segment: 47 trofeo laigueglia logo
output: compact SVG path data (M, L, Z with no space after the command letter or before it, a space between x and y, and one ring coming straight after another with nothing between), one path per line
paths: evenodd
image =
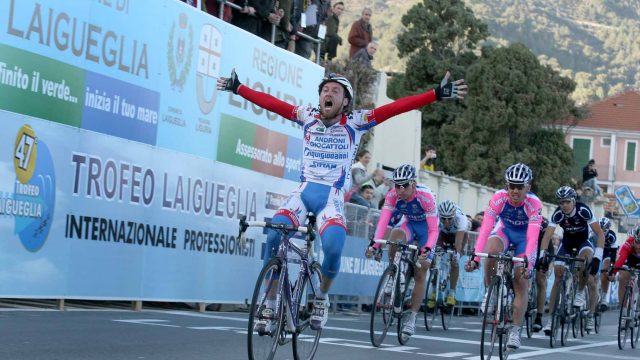
M54 212L56 187L55 174L52 158L47 145L37 137L35 132L30 125L25 124L19 130L16 136L12 154L15 177L13 192L0 192L0 215L14 217L14 234L18 236L23 246L31 252L36 252L44 245L50 230Z

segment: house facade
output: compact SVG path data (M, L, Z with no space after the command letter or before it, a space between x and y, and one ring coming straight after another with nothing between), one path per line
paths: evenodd
M565 141L573 150L573 174L578 181L582 181L582 169L590 159L594 159L598 175L598 182L601 188L607 193L612 193L621 186L627 185L635 195L636 198L640 198L640 164L639 160L640 134L640 91L632 90L594 103L588 106L589 115L574 127L565 127L566 133Z

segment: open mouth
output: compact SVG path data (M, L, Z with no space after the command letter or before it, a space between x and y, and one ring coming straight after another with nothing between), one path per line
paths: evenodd
M333 101L330 99L326 99L324 102L324 107L327 108L331 108L333 105Z

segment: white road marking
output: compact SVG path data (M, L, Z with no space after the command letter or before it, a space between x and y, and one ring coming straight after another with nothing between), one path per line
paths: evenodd
M426 353L417 353L415 354L429 356L442 357L449 358L466 356L472 354L460 352L451 352L449 353L432 354Z
M132 319L128 320L114 320L112 321L128 323L140 324L157 326L170 327L180 327L182 326L167 324L162 324L162 322L168 322L168 320L154 319Z

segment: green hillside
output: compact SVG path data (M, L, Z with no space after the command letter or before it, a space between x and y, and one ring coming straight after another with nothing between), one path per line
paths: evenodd
M573 95L575 101L581 103L615 94L627 88L640 88L640 0L475 0L466 2L477 17L488 25L492 37L487 41L491 45L498 46L521 41L534 52L544 64L550 64L564 75L576 80L577 88ZM398 33L404 30L401 20L406 11L421 0L351 0L346 3L347 9L341 19L341 35L344 39L344 44L339 51L339 56L346 57L348 49L347 36L351 23L360 17L360 13L365 4L373 9L372 20L374 35L380 42L380 48L374 59L374 66L378 69L404 73L404 59L400 59L394 44Z

